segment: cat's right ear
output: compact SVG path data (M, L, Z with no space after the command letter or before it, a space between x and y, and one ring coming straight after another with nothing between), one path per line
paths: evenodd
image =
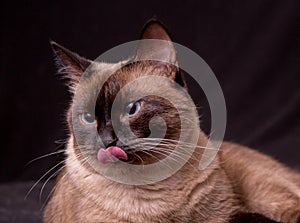
M92 62L92 61L88 60L69 50L64 47L53 41L50 41L51 46L54 52L55 56L56 63L58 67L58 72L61 73L72 82L74 83L78 83L82 75Z

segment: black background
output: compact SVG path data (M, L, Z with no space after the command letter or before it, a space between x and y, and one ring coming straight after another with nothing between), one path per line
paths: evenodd
M264 0L250 1L136 1L59 1L1 1L1 56L0 117L1 129L0 182L9 181L32 180L40 177L62 157L55 155L35 162L26 167L26 163L37 157L63 148L63 144L53 143L58 140L62 141L68 138L64 118L66 110L69 104L70 96L61 78L57 75L49 42L50 38L83 56L94 59L105 51L119 44L136 39L144 23L156 14L168 28L175 41L190 48L201 56L211 67L218 79L223 90L227 105L228 119L225 139L240 143L252 147L270 155L294 168L300 168L300 46L299 1ZM209 128L209 109L202 104L198 96L199 90L192 84L190 90L198 105L203 107L200 111L205 129Z

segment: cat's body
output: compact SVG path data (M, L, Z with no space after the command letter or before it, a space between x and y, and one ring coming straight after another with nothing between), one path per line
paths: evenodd
M189 160L177 172L163 180L143 185L130 185L116 182L101 175L85 162L79 149L70 123L72 110L70 108L69 119L71 134L66 151L67 156L66 164L57 181L56 187L44 213L44 222L135 222L139 223L152 222L196 222L205 222L209 223L228 222L238 213L257 213L276 221L297 223L300 219L300 175L287 168L266 156L242 146L226 142L222 143L220 150L214 159L205 170L199 170L199 162L208 139L197 126L200 132L197 147ZM112 85L107 85L111 95L114 95L112 88L118 90L125 84L141 76L149 76L151 72L163 76L164 72L168 71L167 77L175 80L183 85L186 83L178 78L171 68L161 64L151 64L134 64L138 68L124 70L116 74L111 81ZM67 72L81 73L86 67L81 59L72 60L73 55L58 45L54 44L54 50L64 61ZM144 29L143 38L169 40L159 23L152 22ZM159 113L165 119L168 126L172 131L166 133L167 139L173 139L177 137L176 126L176 112L168 107L161 110L171 109L166 112ZM151 98L139 105L150 114L155 106L156 115L159 111L158 105L165 106L166 102L156 98ZM141 116L135 120L130 115L134 128L143 125L147 117ZM101 127L100 115L97 120L99 135L104 134L108 125ZM191 109L189 119L198 120L197 114ZM110 140L105 147L110 149L112 136L104 135L105 140ZM98 110L105 113L101 108L106 106L102 104ZM110 96L106 95L100 104ZM140 132L136 130L136 134L145 134ZM121 145L115 142L114 147ZM147 156L141 157L147 161ZM86 66L91 66L89 61Z
M199 171L197 163L192 159L185 167L170 178L154 185L135 186L125 185L110 181L96 173L92 173L80 167L81 163L75 158L75 154L70 144L67 150L68 156L66 168L61 174L54 193L45 211L45 222L141 222L191 222L205 222L209 223L228 222L237 213L242 212L259 213L277 221L288 222L299 222L300 214L300 176L266 156L236 144L224 143L219 153L210 167L203 171Z
M92 173L86 170L80 170L80 162L74 157L74 153L71 146L69 148L66 169L62 175L63 180L59 180L57 184L57 188L45 212L46 220L49 216L49 222L143 222L224 222L235 210L239 206L238 201L233 192L229 180L226 176L225 172L221 169L217 158L211 166L204 171L200 171L194 159L189 161L193 164L188 164L170 178L155 184L150 185L136 186L120 184L107 179L96 173ZM77 183L83 184L79 187L84 191L79 190ZM76 183L77 179L81 181Z
M232 216L239 212L259 213L280 222L299 222L300 212L299 198L300 176L266 156L236 144L224 143L221 148L220 152L208 169L200 172L196 161L190 160L194 166L188 165L169 179L154 185L136 186L124 185L112 182L96 173L92 173L80 167L81 163L75 158L75 154L70 144L67 150L68 156L66 168L61 174L54 193L45 211L45 222L138 222L142 223L147 222L208 222L229 222ZM81 179L78 183L82 184L82 192L78 189L74 182ZM90 195L96 198L96 200L90 199Z

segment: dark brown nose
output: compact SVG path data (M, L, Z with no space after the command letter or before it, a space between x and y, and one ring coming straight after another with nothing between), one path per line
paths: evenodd
M117 140L117 138L114 132L112 127L107 126L105 127L101 130L99 131L99 135L105 147L107 148L111 146L116 146Z

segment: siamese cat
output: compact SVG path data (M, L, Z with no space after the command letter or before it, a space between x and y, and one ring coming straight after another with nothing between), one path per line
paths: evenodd
M199 127L197 110L190 100L186 90L178 93L176 86L187 87L182 73L174 64L180 63L176 58L176 53L167 30L159 21L152 20L142 29L141 40L151 39L162 40L169 44L154 46L149 50L136 51L140 58L147 58L147 54L158 54L164 62L153 60L145 60L130 62L107 63L88 60L51 41L60 72L65 74L70 81L70 89L74 96L68 114L68 120L70 135L66 150L65 166L59 175L53 193L44 210L44 222L49 223L87 222L105 222L110 223L129 222L144 223L148 222L207 223L215 223L234 222L234 217L243 213L255 213L263 216L270 222L300 223L300 175L269 157L243 146L227 142L223 142L216 156L206 169L200 170L199 163L208 140L208 138ZM160 162L174 152L182 131L188 136L197 134L197 146L185 163L171 175L163 179L143 184L134 184L119 182L106 175L120 173L126 180L127 173L120 164L131 166L131 170ZM125 107L119 106L116 111L122 115L116 116L112 109L114 101L121 100L117 95L121 89L137 79L158 76L168 80L168 83L151 82L151 78L146 82L127 87L127 94L142 94L150 89L154 92L163 92L170 95L180 102L181 108L174 107L170 101L154 95L148 95L135 101L127 101ZM116 119L122 124L121 116L127 118L129 127L135 138L135 142L120 140L111 120ZM159 132L162 122L167 127L161 140L152 135L151 121L155 116L164 119L153 124ZM181 160L182 151L189 149L189 142L185 142L180 145L181 150L174 153L175 161ZM99 164L104 168L109 165L110 172L102 174L92 166ZM106 72L112 73L99 90L98 85L101 85L101 76ZM96 92L95 104L90 105L88 92ZM190 128L182 127L185 118ZM170 167L166 165L161 167L161 171ZM102 145L98 144L97 137L101 139ZM182 120L181 113L185 113Z

